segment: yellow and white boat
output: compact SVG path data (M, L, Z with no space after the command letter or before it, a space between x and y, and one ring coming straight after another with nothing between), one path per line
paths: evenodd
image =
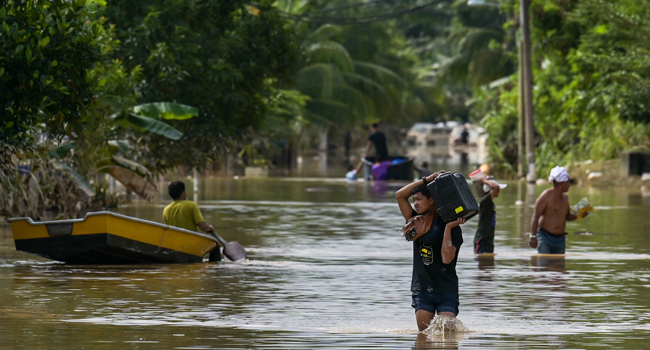
M16 250L31 253L54 260L75 264L139 264L162 263L190 263L201 262L208 253L212 262L222 259L218 242L215 237L205 234L111 212L90 212L82 219L35 222L30 218L23 217L8 219L11 223L15 242Z

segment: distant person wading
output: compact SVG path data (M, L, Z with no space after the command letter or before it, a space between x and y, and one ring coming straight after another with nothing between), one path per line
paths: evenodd
M478 224L474 239L474 250L475 254L494 253L494 244L496 221L496 207L493 200L499 196L500 190L506 187L506 184L500 184L491 177L482 176L473 182L477 184L476 189L480 204Z
M459 288L456 267L459 250L463 242L462 232L459 225L465 223L465 218L445 223L438 214L436 205L441 203L435 203L427 188L427 183L434 181L442 170L405 186L396 192L397 201L401 213L408 223L413 221L418 235L412 240L413 250L413 266L411 287L412 299L411 305L414 309L418 328L421 332L426 329L436 314L443 316L456 317L459 311ZM412 195L414 207L408 201Z
M369 158L371 146L374 145L375 151L375 160L380 162L386 160L388 157L388 153L385 135L378 129L378 124L371 124L371 131L372 133L369 137L366 148L365 158Z
M576 214L571 213L568 197L566 194L569 190L571 183L569 175L565 168L557 166L551 170L549 177L549 182L553 184L553 188L545 190L539 197L535 204L535 210L531 222L531 234L529 243L532 248L537 248L539 254L565 254L566 240L566 222L575 220L578 218ZM586 212L584 216L589 215Z

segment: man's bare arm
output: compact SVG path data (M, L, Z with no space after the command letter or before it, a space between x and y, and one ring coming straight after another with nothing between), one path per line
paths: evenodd
M571 212L571 208L569 203L568 196L564 195L565 199L567 204L569 204L569 208L567 211L567 215L565 216L565 220L568 221L573 221L577 220L577 215Z
M536 248L537 246L537 239L536 235L538 230L539 219L545 211L546 205L546 191L536 200L535 207L531 222L531 230L529 244L531 247Z
M367 158L369 156L370 152L370 150L372 143L373 142L369 141L367 143L365 154L365 158Z
M488 180L488 179L484 177L479 180L482 184L485 184L489 186L491 190L491 199L497 198L498 197L500 192L500 188L498 184L493 181Z
M405 186L399 190L395 193L400 211L406 220L410 219L413 211L413 208L408 200L411 195L411 191L418 185L423 183L421 179Z
M214 226L210 225L209 225L204 221L201 222L196 225L203 231L206 232L212 232L215 230Z
M361 170L364 164L363 160L360 160L358 165L356 169L355 169L358 174Z
M423 184L423 180L418 180L405 186L399 190L395 194L397 199L398 205L403 216L406 220L410 219L413 211L413 208L408 200L411 195L412 190L418 185ZM439 175L447 170L441 170L438 172L436 172L426 177L426 183L432 182Z
M448 264L452 262L455 257L456 252L457 248L453 245L451 235L451 230L455 227L461 224L465 224L465 219L460 218L456 220L448 223L447 223L444 230L443 239L441 250L441 256L443 264Z
M567 211L567 215L565 216L565 220L568 221L573 221L577 220L577 215L573 214L571 211L571 209L568 197L565 193L563 196L563 197L568 205L569 205L569 209Z

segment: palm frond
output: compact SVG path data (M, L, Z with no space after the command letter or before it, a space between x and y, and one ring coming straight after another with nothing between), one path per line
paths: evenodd
M342 31L341 27L329 24L326 24L321 26L317 29L309 34L305 40L306 43L316 43L328 40L331 40L333 36L339 35Z
M320 98L329 99L332 95L333 84L343 82L343 78L340 71L330 64L317 63L306 67L300 70L297 75L295 81L295 86L296 90L300 91L304 94L309 96L312 98Z
M305 54L310 64L317 63L331 64L343 72L348 72L353 70L353 64L350 55L345 47L339 43L332 41L323 41L309 45L305 50Z
M463 55L474 56L488 47L492 40L503 41L503 35L501 31L490 29L471 29L462 39L459 44L459 50Z

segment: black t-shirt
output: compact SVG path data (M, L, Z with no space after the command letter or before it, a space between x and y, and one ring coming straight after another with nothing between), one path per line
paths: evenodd
M469 132L467 130L463 130L461 133L461 143L464 144L468 144L469 138Z
M496 221L496 208L493 201L491 197L491 193L487 193L481 200L480 203L478 225L474 240L476 242L481 239L487 242L492 245L494 244L495 229Z
M458 225L451 230L451 237L452 243L456 248L456 253L454 259L448 264L443 264L441 254L442 243L444 234L444 230L446 225L440 217L436 215L429 231L418 239L413 242L413 267L411 291L426 291L439 294L449 294L458 295L458 277L456 271L456 264L460 248L463 242L462 231ZM412 216L418 215L414 210Z
M388 156L388 154L385 135L381 132L380 131L376 131L369 136L369 141L371 141L374 145L376 154L374 155L377 157L384 158Z

